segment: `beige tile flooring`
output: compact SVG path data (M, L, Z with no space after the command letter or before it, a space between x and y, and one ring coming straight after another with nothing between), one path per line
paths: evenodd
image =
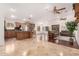
M79 54L79 50L77 49L64 46L55 44L54 43L46 42L41 42L43 41L38 42L34 39L27 39L21 40L17 40L14 38L12 39L7 40L5 46L0 47L0 55L9 56L78 56Z

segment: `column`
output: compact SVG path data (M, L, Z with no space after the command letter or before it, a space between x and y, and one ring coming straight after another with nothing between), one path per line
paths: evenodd
M0 45L4 45L4 41L5 43L4 38L4 18L0 17Z

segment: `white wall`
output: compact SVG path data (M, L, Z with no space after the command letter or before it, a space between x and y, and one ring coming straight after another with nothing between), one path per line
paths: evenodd
M5 41L4 43L4 20L1 16L0 19L0 45L4 45Z
M60 20L59 23L60 24L60 33L62 30L67 30L67 28L66 28L66 22L68 22L68 21L75 21L75 18L74 15L76 14L74 13L73 8L71 8L71 10L65 15L63 14L63 16L60 17L66 17L66 20ZM71 6L72 7L72 6Z
M4 3L5 4L0 4L0 16L7 17L11 17L11 13L12 14L14 15L16 20L13 19L12 21L20 21L20 19L25 19L23 18L27 19L31 13L33 15L32 19L30 21L34 22L36 24L42 23L44 27L45 26L50 25L48 26L55 24L60 24L60 26L61 24L60 30L63 30L64 28L65 27L61 25L64 25L65 25L64 22L60 21L61 16L62 17L66 17L68 21L69 20L73 20L74 18L73 19L74 13L72 10L72 3L60 3L62 4L58 3L59 4L55 3L57 4L51 3L53 4L43 3L38 3L34 4L32 3L26 4L28 3L24 4L23 3L19 4L21 3L17 4L18 3L10 4L12 3L8 4ZM53 10L52 10L51 11L46 9L49 5L51 8L52 9L54 8L52 7L57 6L58 9L65 7L66 7L66 12L65 10L62 14L58 14L58 16L53 13ZM13 12L9 9L12 8L17 9L15 10L17 11ZM1 29L0 28L1 31L0 32L3 30ZM0 25L1 27L3 26L1 25ZM0 21L2 22L1 19ZM2 24L1 22L0 24Z
M76 40L79 46L79 25L78 23L78 29L77 27L78 30L76 32L76 36L75 34Z
M56 19L56 17L53 12L53 11L53 7L56 6L57 6L58 9L65 7L66 7L67 13L66 11L64 15L64 11L61 17L64 17L68 15L69 16L72 14L70 12L72 8L72 3L57 3L59 4L55 3L57 4L53 3L23 3L19 4L21 3L17 4L18 3L10 4L12 3L8 4L4 3L5 4L0 4L0 15L4 17L10 17L12 13L14 15L17 20L26 18L27 19L31 13L33 16L31 20L32 21L36 23L39 22L44 22L42 23L47 24L47 22L50 22L48 24L55 24L57 20L58 21L60 19ZM12 8L17 9L15 10L17 11L13 12L9 9ZM47 10L46 8L49 7L50 5L50 9L52 9L52 10Z

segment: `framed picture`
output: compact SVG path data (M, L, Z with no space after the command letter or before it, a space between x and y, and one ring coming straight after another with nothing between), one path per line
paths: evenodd
M4 21L4 26L6 30L9 29L14 29L15 27L15 23L11 21Z

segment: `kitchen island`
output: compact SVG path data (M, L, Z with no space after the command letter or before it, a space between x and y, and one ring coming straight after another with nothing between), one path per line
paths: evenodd
M32 32L30 31L24 31L12 30L6 30L5 33L5 39L11 38L15 38L19 40L30 38L32 37Z

